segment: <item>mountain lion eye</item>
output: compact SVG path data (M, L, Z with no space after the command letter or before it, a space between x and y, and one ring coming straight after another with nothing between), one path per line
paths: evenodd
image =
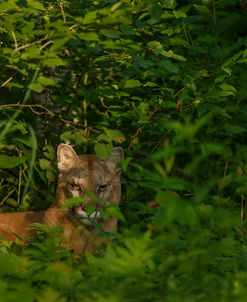
M79 191L80 189L80 185L79 185L75 183L70 183L70 186L72 190L76 190Z
M101 193L105 191L107 187L107 185L100 185L99 187L98 185L97 192L100 193Z

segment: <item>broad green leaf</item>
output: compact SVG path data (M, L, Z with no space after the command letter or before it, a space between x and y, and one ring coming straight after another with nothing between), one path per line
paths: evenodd
M29 138L23 137L13 137L13 141L22 143L23 144L29 147L33 148L35 146L35 142L34 142L32 137L27 137Z
M121 131L117 130L105 129L105 133L113 140L116 142L121 143L123 143L126 139L124 135Z
M6 203L12 207L17 208L18 207L18 203L15 199L11 198L8 198L6 201Z
M1 268L0 273L1 279L5 276L10 276L14 278L24 278L26 273L27 273L27 260L23 257L19 257L17 256L13 253L0 253L0 266Z
M49 160L45 159L40 159L39 162L41 169L46 170L46 169L50 169L51 167L51 162Z
M142 86L142 84L139 80L133 79L129 80L127 80L124 85L125 88L133 88Z
M180 61L186 61L186 58L180 55L175 54L172 50L167 51L163 50L160 52L163 56L170 58L173 58Z
M174 10L173 13L176 18L185 18L187 16L185 12L181 10Z
M177 64L172 63L171 61L167 59L168 60L164 60L162 63L162 64L165 68L167 70L170 72L177 73L179 72L179 68L178 68Z
M106 29L102 29L100 32L100 34L105 36L109 38L118 38L119 36L119 32L115 30Z
M41 93L43 90L43 86L39 83L33 83L28 86L31 90L32 90L38 93Z
M37 79L37 83L38 82L43 85L46 86L54 86L56 85L56 81L53 79L42 76L41 76Z
M212 15L211 11L206 7L207 6L193 4L193 5L197 11L201 13L206 14Z
M16 4L14 3L17 1L5 1L1 3L0 4L0 10L2 11L15 10L20 11L20 7Z
M135 33L135 32L134 28L127 24L122 24L120 27L121 30L124 34L129 35L134 35Z
M52 58L48 58L43 61L44 65L48 67L61 66L62 66L66 65L65 61L62 59L58 57L54 57Z
M2 154L0 154L0 169L10 169L18 166L22 164L27 160L26 156L17 157L13 156L13 157Z
M66 200L63 205L63 208L70 208L74 206L83 204L83 203L85 200L83 198L79 197L74 197L70 198L66 199Z
M101 158L106 158L110 155L109 148L108 149L107 145L101 143L97 143L94 147L95 152L98 157Z
M84 33L79 33L78 36L80 39L87 41L99 41L99 39L98 35L94 32L86 32Z
M55 157L55 151L53 146L51 145L47 145L44 147L44 151L43 154L44 154L46 158L51 159L49 160L54 161Z
M146 82L144 86L147 87L157 87L160 86L155 83L153 82L148 82L150 81Z
M33 8L37 10L45 11L45 7L43 5L40 1L31 0L27 0L28 5Z
M118 207L114 206L109 206L105 208L104 209L104 210L108 216L113 217L115 217L122 221L124 221L125 220L123 215Z
M82 22L84 25L93 23L93 21L94 23L97 17L97 12L95 11L90 11L92 12L88 12L82 19L81 17L82 21Z
M229 93L226 95L235 95L236 91L235 87L232 86L232 85L224 83L223 83L219 85L220 88L227 93Z

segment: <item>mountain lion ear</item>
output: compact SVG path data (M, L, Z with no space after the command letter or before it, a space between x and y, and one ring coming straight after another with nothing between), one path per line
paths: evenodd
M58 167L59 171L61 171L66 170L72 167L77 159L78 159L78 157L76 153L72 147L70 145L66 144L59 144L57 151Z
M120 161L124 159L124 152L122 148L121 147L117 147L112 149L112 152L111 156L114 161L116 164Z

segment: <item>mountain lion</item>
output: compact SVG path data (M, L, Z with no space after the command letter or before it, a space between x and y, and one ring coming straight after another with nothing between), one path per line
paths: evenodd
M112 154L108 158L103 160L94 155L82 155L78 156L72 147L66 144L60 144L57 151L58 167L59 174L55 200L47 211L6 213L0 214L0 236L8 240L13 241L18 238L24 241L35 233L30 229L30 225L35 222L45 224L49 226L57 226L63 228L63 233L60 244L68 249L72 249L77 254L94 251L103 241L99 236L98 228L95 227L95 222L99 223L105 232L117 231L117 220L114 216L104 220L101 216L100 210L110 204L119 204L121 196L120 171L117 165L119 161L123 159L123 152L122 148L113 148ZM82 198L82 202L69 208L63 208L65 201L72 197L78 197Z

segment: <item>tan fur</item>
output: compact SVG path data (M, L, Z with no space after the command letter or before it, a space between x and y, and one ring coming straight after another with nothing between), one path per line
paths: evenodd
M114 148L111 156L105 160L101 160L94 155L85 155L77 156L73 148L65 144L60 144L57 151L59 176L55 200L47 211L33 212L5 213L0 215L0 236L8 240L13 241L17 238L23 240L33 235L34 231L30 229L30 225L35 222L43 223L49 226L57 226L62 227L64 231L61 240L61 244L68 249L74 250L76 254L95 251L104 240L101 239L94 225L98 222L105 232L113 232L117 230L117 219L113 217L104 220L100 217L100 213L99 209L113 203L117 205L120 201L121 193L121 188L119 170L116 165L123 157L123 152L121 148ZM84 201L82 205L77 205L71 208L63 208L64 202L71 197L82 197ZM94 211L90 216L87 212L87 207L94 206Z
M0 214L0 236L9 241L13 241L17 239L22 240L20 241L25 241L26 238L31 236L35 233L34 232L30 227L32 223L42 223L43 218L44 214L44 211L40 211L34 212L29 211L27 212L22 212L4 213Z

